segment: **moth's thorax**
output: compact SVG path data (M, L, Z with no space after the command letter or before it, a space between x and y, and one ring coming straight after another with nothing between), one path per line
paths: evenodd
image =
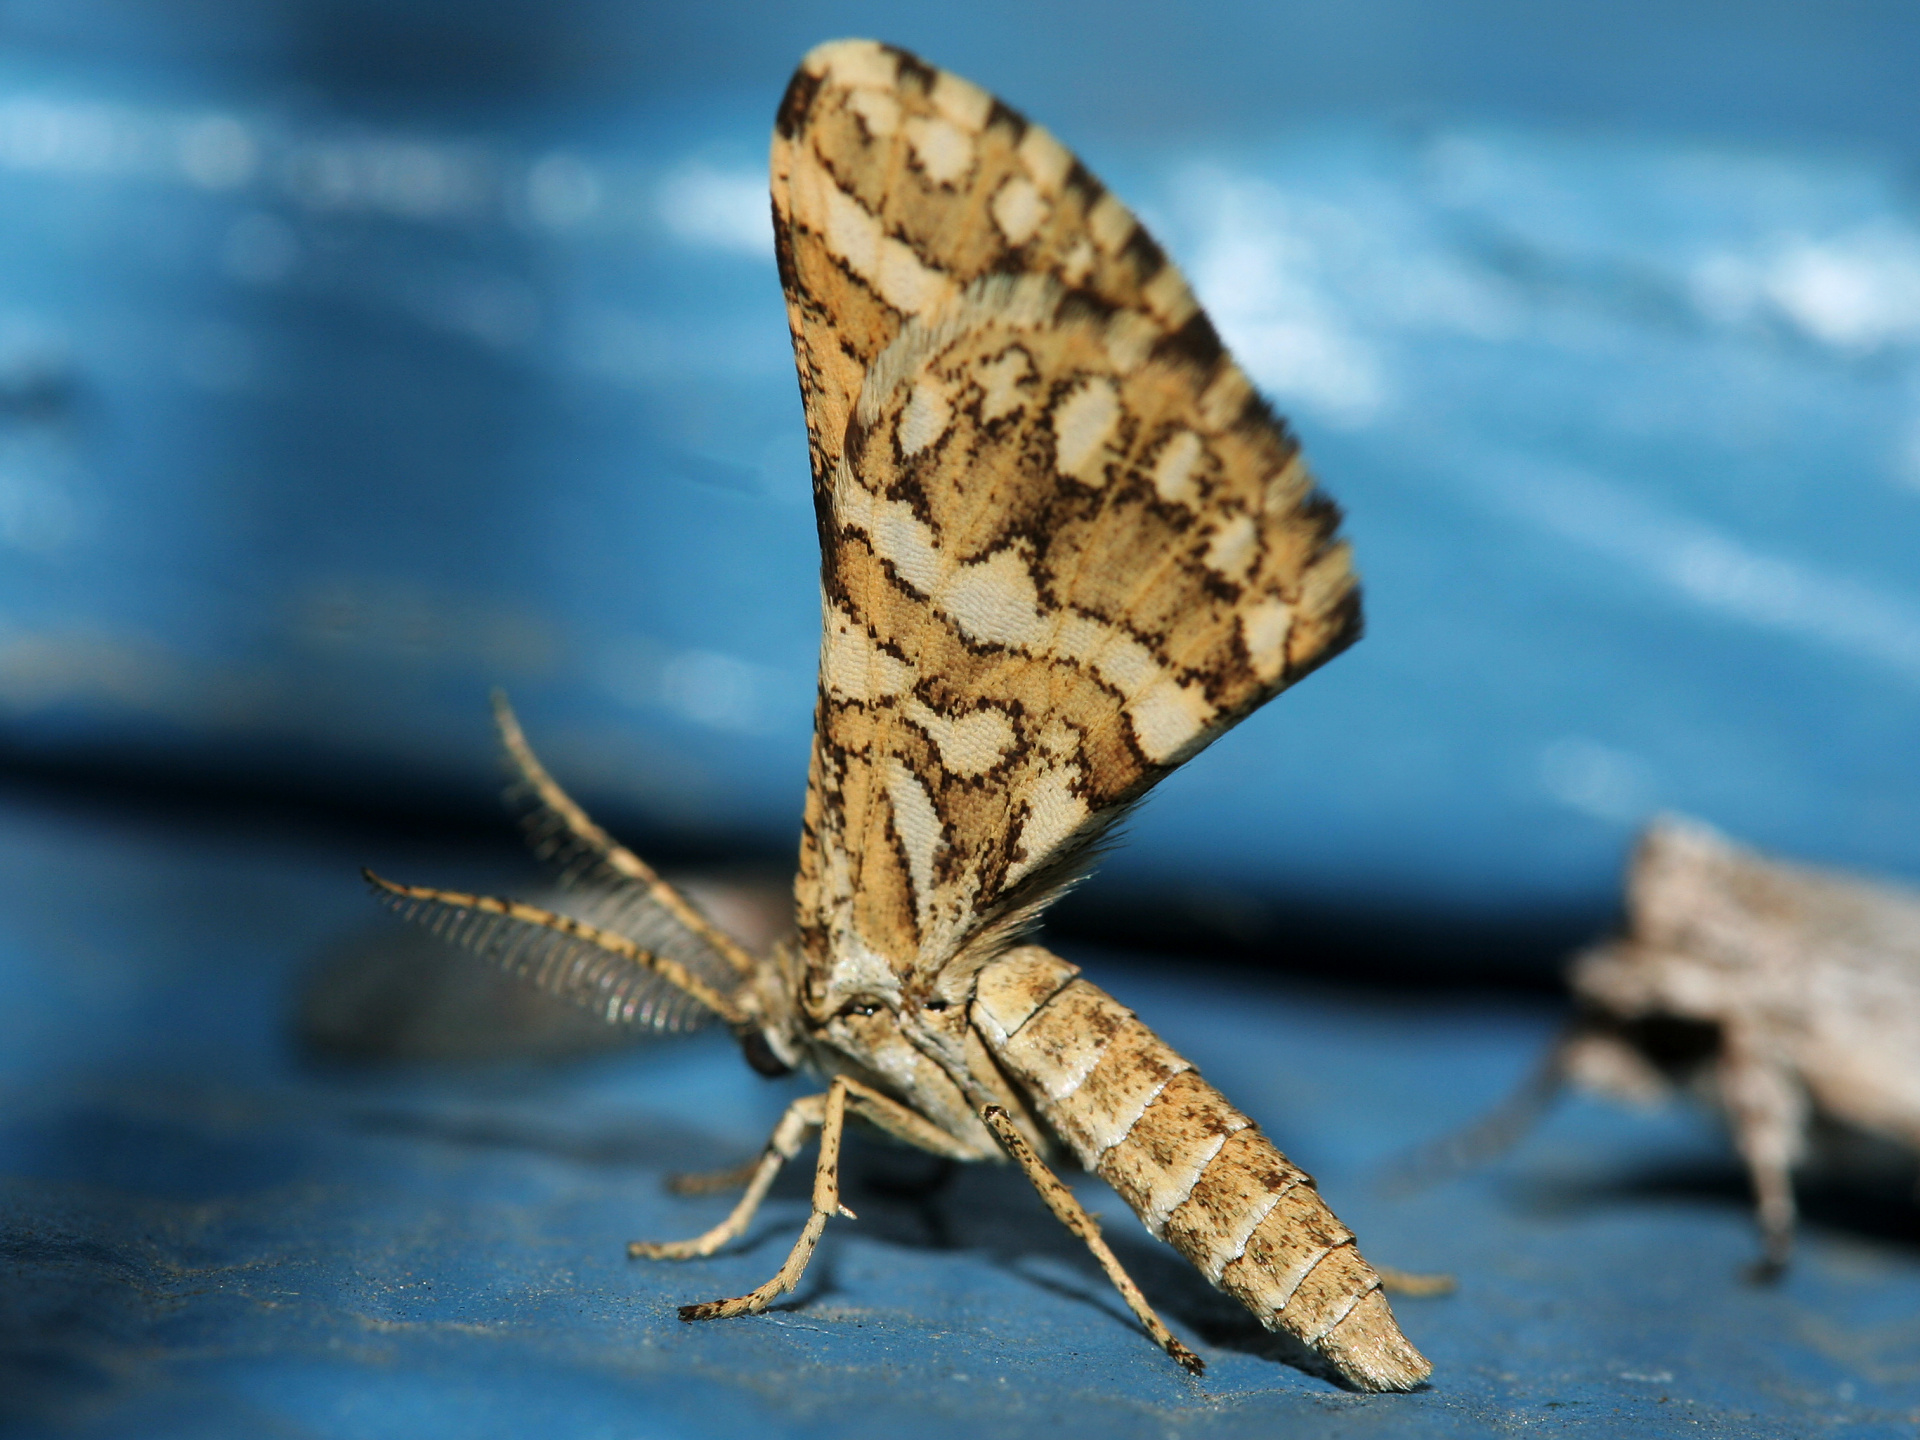
M1656 949L1626 941L1595 946L1576 958L1570 978L1577 999L1596 1010L1627 1020L1663 1013L1706 1021L1723 1018L1731 1007L1738 1006L1745 993L1740 985L1730 983L1725 967L1688 953Z
M956 1066L927 1041L930 1027L938 1034L954 1028L947 1015L957 1021L954 1050L958 1053L964 1045L965 1008L952 1007L927 1014L917 1010L904 1013L873 998L855 998L819 1022L808 1022L807 1054L814 1067L827 1074L845 1073L873 1085L902 1101L948 1134L975 1144L984 1158L998 1155L991 1138L981 1125L967 1092L964 1059Z

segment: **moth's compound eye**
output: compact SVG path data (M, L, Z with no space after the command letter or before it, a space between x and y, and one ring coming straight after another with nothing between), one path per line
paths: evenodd
M949 1008L949 1001L939 998L935 998L927 1001L923 1008L930 1012L943 1012Z
M850 1002L841 1012L843 1016L862 1017L869 1017L877 1013L881 1008L878 1003L866 1001Z

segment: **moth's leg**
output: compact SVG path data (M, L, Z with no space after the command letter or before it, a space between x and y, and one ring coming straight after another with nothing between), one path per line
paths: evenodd
M849 1077L839 1077L847 1092L847 1105L850 1112L882 1132L911 1146L951 1160L976 1161L991 1158L994 1152L990 1149L983 1151L950 1134L917 1112L877 1090Z
M748 1227L783 1164L796 1155L812 1130L822 1125L828 1096L814 1095L793 1101L771 1134L765 1151L755 1165L745 1193L725 1221L699 1236L680 1242L631 1242L628 1247L629 1258L680 1259L708 1256L737 1237Z
M784 1264L772 1279L744 1296L680 1307L680 1319L688 1322L763 1311L775 1298L797 1287L829 1217L839 1214L855 1218L839 1201L838 1170L849 1083L845 1077L836 1077L825 1096L819 1119L820 1147L812 1194L812 1212Z
M665 1184L670 1193L687 1196L720 1193L742 1189L755 1178L764 1163L764 1157L758 1157L738 1165L713 1171L680 1173L668 1176Z
M1457 1278L1453 1274L1442 1272L1422 1273L1375 1265L1374 1270L1381 1283L1381 1288L1389 1293L1422 1298L1453 1294L1458 1288Z
M954 1137L908 1107L853 1079L845 1078L848 1111L902 1142L950 1161L974 1161L987 1157ZM740 1189L753 1181L767 1162L765 1156L735 1167L714 1171L670 1176L666 1185L674 1194L697 1195Z
M1005 1110L991 1104L982 1111L982 1119L1026 1175L1054 1215L1085 1243L1140 1323L1160 1346L1186 1370L1197 1375L1204 1371L1204 1361L1172 1335L1106 1245L1093 1218L1088 1215L1071 1192L1043 1163L1020 1133Z
M1773 1278L1785 1267L1791 1253L1796 1213L1791 1171L1804 1149L1808 1110L1806 1095L1789 1070L1731 1028L1726 1031L1718 1067L1719 1089L1733 1129L1736 1145L1751 1176L1764 1251L1758 1278Z

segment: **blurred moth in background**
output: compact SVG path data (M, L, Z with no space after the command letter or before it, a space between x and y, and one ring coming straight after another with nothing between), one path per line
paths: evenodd
M1793 1172L1819 1131L1855 1132L1920 1155L1920 894L1833 872L1782 863L1744 849L1701 823L1670 817L1652 823L1640 840L1628 875L1626 933L1578 955L1569 974L1579 1013L1532 1082L1494 1116L1416 1159L1413 1170L1454 1169L1487 1157L1511 1144L1565 1084L1637 1103L1657 1103L1685 1089L1722 1111L1751 1180L1763 1243L1762 1274L1777 1273L1790 1256L1795 1220Z
M751 1294L682 1308L686 1321L755 1312L795 1286L838 1200L838 1156L846 1117L953 1161L1013 1161L1094 1255L1152 1338L1194 1373L1203 1363L1160 1322L1051 1164L1070 1160L1108 1180L1147 1225L1259 1318L1357 1388L1407 1390L1431 1370L1399 1330L1375 1272L1304 1173L1142 1022L1057 956L1022 939L1045 907L1088 870L1101 839L1164 775L1359 636L1359 594L1334 506L1317 492L1294 442L1223 347L1182 277L1130 213L1053 138L975 86L892 47L856 40L816 48L790 81L771 146L776 246L807 417L822 563L824 642L791 935L754 955L590 821L544 772L503 705L501 731L530 803L532 835L570 878L597 888L575 914L369 878L394 907L623 1025L669 1027L719 1018L762 1073L808 1070L828 1084L788 1107L727 1220L694 1240L631 1245L635 1257L706 1257L743 1233L781 1166L818 1134L812 1214L781 1271Z

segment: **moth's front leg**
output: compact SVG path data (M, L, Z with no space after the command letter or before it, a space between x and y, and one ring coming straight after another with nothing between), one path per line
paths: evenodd
M748 1227L783 1164L796 1155L811 1131L822 1126L829 1095L812 1095L793 1101L771 1134L766 1148L748 1180L746 1192L725 1221L701 1235L683 1242L631 1242L628 1247L629 1258L682 1259L708 1256L738 1237Z
M775 1298L797 1287L828 1220L835 1213L855 1218L839 1201L838 1172L848 1088L846 1077L836 1077L824 1097L808 1097L820 1107L818 1122L820 1133L820 1148L813 1189L811 1214L785 1263L772 1279L743 1296L681 1307L679 1313L684 1322L763 1311ZM766 1188L757 1181L736 1211L746 1208L747 1199L757 1205ZM798 1102L787 1112L791 1115L807 1102ZM765 1171L769 1184L777 1163ZM719 1234L725 1224L709 1234Z
M1731 1025L1726 1030L1717 1075L1722 1100L1727 1109L1737 1147L1750 1173L1764 1253L1754 1276L1760 1280L1774 1279L1784 1270L1791 1253L1796 1212L1791 1170L1803 1153L1809 1106L1805 1092L1795 1076L1779 1059Z

